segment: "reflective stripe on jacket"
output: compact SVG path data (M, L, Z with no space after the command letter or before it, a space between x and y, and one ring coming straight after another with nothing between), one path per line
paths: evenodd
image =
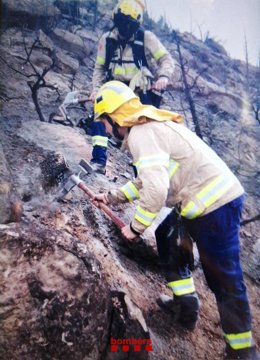
M162 76L167 76L171 81L174 70L174 60L158 38L150 31L144 31L144 43L146 59L147 59L150 69L151 67L152 58L157 64L157 70L155 76L155 78ZM129 82L138 71L138 69L133 60L133 53L131 45L127 43L124 49L118 48L115 53L115 58L112 60L119 59L123 61L119 64L112 62L110 64L110 68L114 79L125 82ZM93 89L97 91L106 80L106 71L105 67L106 51L106 39L108 36L118 40L118 35L117 28L111 31L103 34L99 42L95 66L92 79Z
M171 207L179 203L181 210L181 215L190 219L207 214L243 194L243 189L239 181L215 152L191 131L184 126L173 122L161 122L152 121L132 127L127 142L138 171L138 178L133 182L138 191L139 197L138 206L131 224L136 231L143 232L164 205ZM120 189L112 193L114 198L127 201L126 196Z
M132 201L139 198L139 192L135 185L130 181L128 183L123 186L120 190L124 193L125 197L129 200L127 201Z

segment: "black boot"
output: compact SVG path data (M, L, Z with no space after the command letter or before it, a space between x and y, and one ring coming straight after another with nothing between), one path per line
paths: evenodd
M200 306L198 297L195 292L190 294L179 296L170 297L166 295L161 295L157 302L160 307L169 312L173 316L173 320L178 322L186 329L191 331L195 329L198 318L199 308Z
M95 162L91 162L91 165L92 171L97 173L105 175L106 173L106 166Z
M224 360L235 360L239 359L244 360L260 360L260 355L256 348L256 346L254 345L248 348L237 350L232 349L228 344L226 347L226 351L225 355Z

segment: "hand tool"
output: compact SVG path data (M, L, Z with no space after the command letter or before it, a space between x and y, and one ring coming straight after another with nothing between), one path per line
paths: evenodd
M80 178L80 174L85 174L93 172L93 170L90 165L86 160L82 159L80 160L78 167L78 172L71 175L63 188L60 192L58 198L61 199L65 197L75 186L78 186L91 200L93 205L101 209L115 224L120 229L124 227L125 225L123 221L106 205L103 203L99 201L93 201L95 196L94 192L88 188L84 181Z

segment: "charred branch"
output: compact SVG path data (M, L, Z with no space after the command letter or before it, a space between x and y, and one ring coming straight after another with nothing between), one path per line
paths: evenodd
M185 59L183 57L181 49L181 42L180 38L174 30L172 34L173 39L176 43L180 66L182 77L183 86L184 92L187 102L188 102L191 114L195 129L196 134L201 138L203 138L198 119L194 100L192 96L192 87L189 85L187 72L186 67ZM195 85L197 81L196 77L196 81L194 83Z
M252 222L254 222L260 220L260 214L256 215L255 217L248 219L244 220L239 224L242 226L243 226Z
M31 94L33 102L35 106L36 111L39 117L40 121L44 122L46 121L39 103L39 90L43 88L48 88L55 91L57 95L56 101L58 101L60 97L60 94L57 88L53 85L46 83L45 77L47 73L55 67L56 61L55 52L50 49L41 46L41 44L38 38L34 41L30 47L28 48L24 37L23 41L26 57L23 61L23 65L28 64L32 70L32 74L27 74L19 70L8 62L7 60L0 56L0 60L6 65L13 71L23 76L28 79L27 84L31 90ZM46 51L47 50L51 59L51 64L43 69L42 72L38 70L31 59L34 50L39 49L42 51Z
M253 103L252 107L253 113L254 111L255 118L260 124L260 115L259 117L260 109L260 104L256 104L255 106Z

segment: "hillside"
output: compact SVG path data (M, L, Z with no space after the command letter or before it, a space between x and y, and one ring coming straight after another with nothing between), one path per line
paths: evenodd
M68 92L74 90L91 92L91 80L98 40L105 29L111 27L110 14L114 1L105 1L95 9L95 1L48 1L43 4L38 0L7 1L1 0L0 75L0 294L0 358L7 360L19 359L110 360L132 359L173 360L219 360L223 358L224 345L215 299L207 287L198 258L194 275L196 287L202 304L198 326L191 334L173 323L170 317L158 308L156 298L163 292L169 294L159 267L154 238L150 235L136 244L129 244L124 241L115 225L98 209L94 207L80 189L74 188L66 201L59 202L56 195L82 158L91 159L91 137L76 125L82 117L92 111L90 102L85 107L75 106L67 110L74 126L49 122ZM260 289L260 222L260 155L260 123L252 107L259 99L260 69L243 62L229 58L224 48L212 39L207 39L203 42L188 33L177 33L192 97L203 138L227 163L243 184L247 195L241 231L241 254L252 311L255 341L260 349ZM194 124L184 90L175 33L164 24L159 24L146 16L144 25L159 36L176 61L175 81L172 88L164 94L164 106L184 115L187 126L193 129ZM109 148L109 159L106 176L94 174L85 176L84 180L91 190L98 192L120 186L133 177L129 154L121 151L110 143ZM110 352L111 336L115 339L151 339L152 351ZM127 224L134 210L134 204L112 208L114 212Z

